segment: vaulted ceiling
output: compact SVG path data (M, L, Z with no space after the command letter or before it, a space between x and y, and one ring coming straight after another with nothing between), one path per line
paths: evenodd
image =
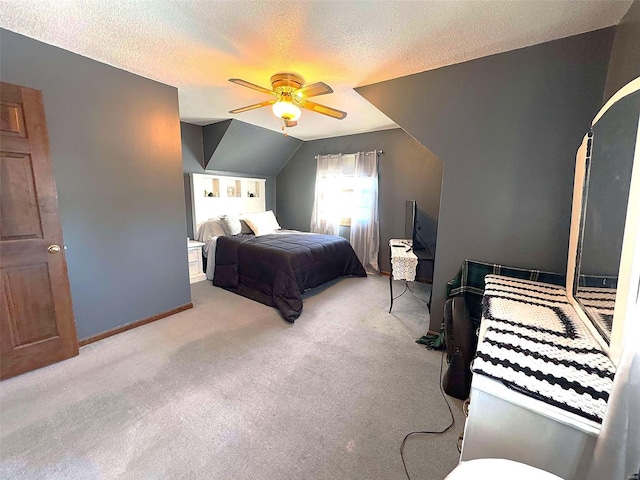
M322 81L330 85L335 93L316 98L318 102L349 112L345 120L336 120L305 110L297 126L288 130L289 135L304 140L366 132L397 127L392 121L353 90L357 87L618 24L633 0L551 0L367 1L330 1L186 0L175 2L152 0L79 1L9 0L0 3L0 26L45 42L178 88L181 120L205 125L233 118L279 132L282 125L268 107L232 116L228 110L267 99L267 95L227 82L234 76L268 88L271 74L287 70L302 75L308 83Z

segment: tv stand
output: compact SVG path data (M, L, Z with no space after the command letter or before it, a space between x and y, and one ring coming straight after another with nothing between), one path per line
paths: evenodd
M434 258L427 249L414 251L412 247L412 241L408 239L393 239L389 240L391 267L390 278L390 305L389 314L393 307L394 298L393 293L393 280L415 281L418 264L421 262L430 262L433 266ZM430 313L432 293L427 304L428 309Z

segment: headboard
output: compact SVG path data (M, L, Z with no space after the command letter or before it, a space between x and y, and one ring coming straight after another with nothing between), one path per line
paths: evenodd
M266 211L265 194L266 179L237 177L192 173L191 178L191 191L193 210L194 234L203 222L215 217L228 214L240 214Z

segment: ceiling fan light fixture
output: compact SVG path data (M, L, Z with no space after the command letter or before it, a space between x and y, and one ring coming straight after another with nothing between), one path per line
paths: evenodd
M301 108L315 112L336 119L341 120L346 117L347 113L328 106L316 103L308 99L312 97L334 93L330 86L322 82L305 85L302 77L295 73L276 73L271 78L271 90L238 78L232 78L228 81L266 94L272 95L271 99L261 102L232 110L228 113L235 114L242 113L270 105L275 116L282 121L285 127L291 127L297 125L297 121L301 116Z
M275 116L279 118L284 120L293 122L297 121L300 117L302 112L300 108L292 102L290 98L286 97L282 97L279 101L273 104L272 109Z

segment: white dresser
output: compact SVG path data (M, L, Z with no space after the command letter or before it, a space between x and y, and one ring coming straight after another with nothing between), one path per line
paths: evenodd
M206 244L192 240L188 240L187 245L190 283L198 282L206 279L206 275L203 270L202 247Z
M585 479L600 428L616 369L572 308L562 287L492 275L487 275L481 328L477 354L474 360L469 415L465 428L461 461L483 458L503 458L523 463L547 471L567 480Z

